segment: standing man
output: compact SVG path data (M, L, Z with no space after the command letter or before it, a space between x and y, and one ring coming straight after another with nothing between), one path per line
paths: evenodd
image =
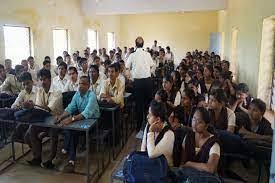
M151 57L150 53L147 52L143 50L144 41L142 37L138 37L135 41L136 46L136 50L134 53L130 54L125 67L131 69L132 77L134 81L133 83L134 95L136 104L137 116L137 125L136 129L137 131L141 130L141 126L143 122L146 112L145 110L148 109L148 106L152 98L152 88L151 73L151 69L154 65L154 63Z

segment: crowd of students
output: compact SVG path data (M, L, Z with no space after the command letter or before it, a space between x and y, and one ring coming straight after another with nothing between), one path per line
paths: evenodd
M176 68L174 64L174 55L169 46L165 49L157 45L157 40L152 47L146 49L154 63L151 68L151 76L162 80L161 88L153 88L157 91L152 97L148 112L142 140L141 151L147 151L150 158L154 158L164 154L170 166L190 167L197 170L213 173L217 171L220 158L222 152L248 153L253 156L256 146L251 151L251 146L237 149L237 145L242 146L244 141L253 141L271 143L272 139L272 130L270 122L265 118L266 104L260 99L252 99L247 84L243 83L234 83L229 61L221 60L219 54L197 51L188 52ZM0 114L1 119L14 119L24 121L39 121L50 115L56 116L56 120L59 125L67 125L75 121L100 116L98 102L119 105L124 108L124 92L134 92L132 73L127 62L130 55L135 52L135 48L124 47L123 52L119 47L109 51L109 56L105 48L91 51L87 46L81 58L79 50L73 53L72 58L65 50L62 56L56 58L56 67L49 56L45 56L42 69L32 56L23 61L13 69L11 60L6 58L4 66L0 64L0 100L9 100L14 101L12 105L2 103ZM31 125L29 126L17 126L15 136L25 140L32 150L33 158L29 163L33 165L41 165L49 169L54 166L52 161L56 155L59 131L45 128L39 128ZM72 172L74 168L76 149L78 142L78 135L70 131L65 131L65 142L61 153L68 154L69 158L68 165L64 168L66 172ZM47 162L41 163L42 141L44 134L50 134L52 152ZM74 92L72 101L63 110L62 93ZM164 133L161 139L157 137L160 133Z

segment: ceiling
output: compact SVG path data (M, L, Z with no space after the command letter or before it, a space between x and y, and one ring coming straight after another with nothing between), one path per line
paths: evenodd
M91 14L95 15L96 14L100 15L107 14L105 15L116 14L130 14L149 13L172 12L206 11L215 10L221 10L226 9L227 4L227 0L81 0L83 12L87 14Z

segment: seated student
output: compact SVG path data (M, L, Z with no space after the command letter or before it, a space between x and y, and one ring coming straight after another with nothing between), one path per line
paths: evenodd
M214 70L213 75L215 80L218 80L220 76L221 72L222 74L222 70L221 66L216 66L218 65L214 66Z
M32 76L34 82L38 81L37 80L37 73L39 70L39 66L35 64L34 58L35 57L29 56L27 60L29 65L28 70L28 71Z
M10 59L5 59L5 64L4 62L6 71L7 74L15 75L16 73L15 74L15 69L12 68L12 60Z
M71 103L68 106L65 110L62 115L57 118L57 122L62 126L64 125L68 125L76 121L93 118L99 118L100 114L99 107L97 101L96 96L93 92L89 90L90 86L90 82L89 77L85 76L81 76L79 82L79 88L78 90L72 99ZM76 150L78 142L78 133L75 131L70 130L66 130L65 132L64 149L61 151L65 154L68 153L69 155L69 160L68 164L64 167L63 171L69 173L74 172L76 156Z
M87 58L81 58L80 62L79 62L81 67L81 71L79 73L79 77L84 76L88 76L88 65Z
M63 57L59 56L56 58L56 65L54 69L53 68L55 75L51 77L54 77L58 75L58 65L62 62L64 62Z
M206 88L206 91L201 92L204 93L209 93L210 87L213 81L214 81L213 74L213 66L208 64L208 66L207 64L204 68L204 73L203 71L204 77L204 85L205 87L201 87L205 89Z
M123 74L121 74L120 66L119 62L115 62L114 65L118 68L119 72L117 74L117 78L121 81L124 86L125 86L125 81L126 83L125 76L124 78Z
M125 62L122 60L119 61L120 71L120 75L124 77L125 83L125 91L131 93L133 93L133 84L132 77L130 71L130 70L125 67Z
M23 88L24 88L19 94L15 101L11 106L11 108L1 108L0 111L0 117L1 119L10 120L14 120L14 113L21 110L25 110L29 108L30 103L33 103L36 99L36 93L37 89L33 84L32 78L31 74L27 72L23 72L20 76L20 79L23 84ZM15 131L14 135L15 139L18 139L23 140L24 138L25 133L27 129L27 126L23 125L17 125Z
M49 56L46 56L43 62L43 67L42 68L49 70L51 72L51 76L54 76L52 77L56 76L54 69L55 68L51 65L51 61ZM38 69L38 71L37 74L39 71Z
M21 64L24 68L24 72L27 72L29 68L28 61L25 59L24 58L21 62Z
M213 174L217 171L217 169L220 157L220 146L217 137L209 132L208 129L210 121L210 117L208 111L204 108L197 108L193 117L192 122L192 127L193 131L189 131L182 141L182 152L181 163L181 168L176 171L178 175L178 180L181 182L187 179L192 180L199 180L199 178L205 174L210 176L205 176L204 179L207 182L211 182ZM192 168L191 170L187 167ZM200 173L197 172L200 171Z
M235 113L230 109L226 107L227 99L226 95L223 89L217 89L210 93L209 102L209 108L211 120L211 126L212 124L215 129L223 130L227 130L229 132L233 133L235 132L236 120Z
M171 76L169 75L168 75L163 78L163 82L162 84L163 88L166 92L168 97L167 100L167 111L169 116L171 112L176 106L178 106L179 105L181 100L181 96L180 92L174 89L173 86L173 81Z
M89 77L91 81L90 90L94 92L96 95L98 100L99 98L100 100L100 92L105 80L102 77L99 72L98 66L96 65L90 65L89 72Z
M172 158L174 142L174 134L165 120L166 118L165 111L165 107L160 103L154 100L153 100L150 105L148 114L147 116L148 124L146 125L142 140L141 151L147 151L150 158L155 158L164 155L168 162L168 166L173 166L173 158Z
M172 70L171 75L173 81L173 85L175 89L175 90L180 91L181 85L182 84L181 81L181 77L179 71L173 71Z
M4 82L7 76L4 66L1 64L0 65L0 85Z
M63 92L68 81L67 74L66 76L67 72L67 64L65 62L61 62L58 66L58 76L54 77L52 83L53 90L54 90L58 91Z
M117 78L119 72L117 67L113 64L110 64L108 68L108 79L104 81L103 85L100 92L100 100L108 103L121 105L120 106L122 109L124 105L124 97L125 85L123 85L121 81Z
M183 92L181 98L181 103L178 107L182 108L182 111L184 111L183 116L184 114L184 118L183 121L181 121L185 127L186 126L191 127L191 123L194 112L194 103L195 95L193 90L188 88L186 88Z
M246 83L241 83L237 85L235 91L236 89L236 94L231 99L231 110L233 110L235 112L243 112L247 113L249 111L247 110L250 104L252 99L250 95L249 94L249 89Z
M101 76L105 78L103 79L106 79L105 72L105 68L102 64L101 66L101 62L100 57L96 56L95 55L93 62L92 66L93 65L97 65L98 66L100 75L103 75Z
M232 73L233 72L229 71L230 66L230 62L225 60L223 60L222 63L221 67L222 65L222 72L226 74L229 79L230 77L230 81L232 77Z
M3 93L4 93L10 96L14 96L18 95L20 91L21 91L23 87L22 88L22 84L19 79L19 78L22 72L24 71L24 67L21 65L16 65L15 68L15 75L7 74L7 76L5 80L0 87L0 92Z
M236 86L231 80L227 73L222 72L219 77L219 81L221 82L221 88L225 90L223 91L225 91L228 98L231 98L233 96L234 98L235 94L235 88Z
M67 83L64 88L63 92L77 91L78 89L79 84L78 77L78 72L76 68L72 66L70 68L69 66L68 73L69 79Z
M62 92L54 91L51 83L51 76L50 71L45 69L41 69L38 73L38 77L42 84L42 87L38 89L35 103L30 103L30 113L25 116L24 115L15 117L20 121L28 121L26 120L39 121L44 120L45 117L52 115L54 116L59 115L63 112L62 97ZM26 142L31 148L33 155L33 159L27 162L32 165L40 165L41 161L42 145L42 140L39 135L42 132L47 132L49 131L51 139L51 152L49 160L42 164L43 167L53 168L52 161L55 157L57 149L58 138L56 130L36 126L32 125L28 130L25 140ZM27 117L27 119L23 119Z
M264 117L264 114L266 110L266 104L260 99L255 99L250 103L247 114L245 112L243 116L243 121L239 130L239 134L245 139L257 141L263 141L271 144L272 143L272 139L273 131L271 127L271 123Z

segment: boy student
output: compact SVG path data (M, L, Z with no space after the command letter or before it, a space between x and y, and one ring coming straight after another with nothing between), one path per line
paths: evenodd
M30 103L30 109L27 113L22 113L19 115L15 115L16 119L20 121L34 121L32 122L44 120L46 116L55 115L53 116L59 115L63 112L62 97L62 92L54 91L51 82L51 75L50 71L45 69L41 69L38 74L39 81L41 81L42 87L38 89L35 103ZM52 168L53 166L52 161L55 157L57 151L58 135L56 131L52 129L49 129L44 127L40 127L32 125L28 130L25 138L26 142L31 148L33 155L33 159L30 161L28 161L29 164L39 166L41 162L42 156L42 138L38 135L42 132L48 132L50 136L51 142L51 153L48 161L42 163L42 167Z

